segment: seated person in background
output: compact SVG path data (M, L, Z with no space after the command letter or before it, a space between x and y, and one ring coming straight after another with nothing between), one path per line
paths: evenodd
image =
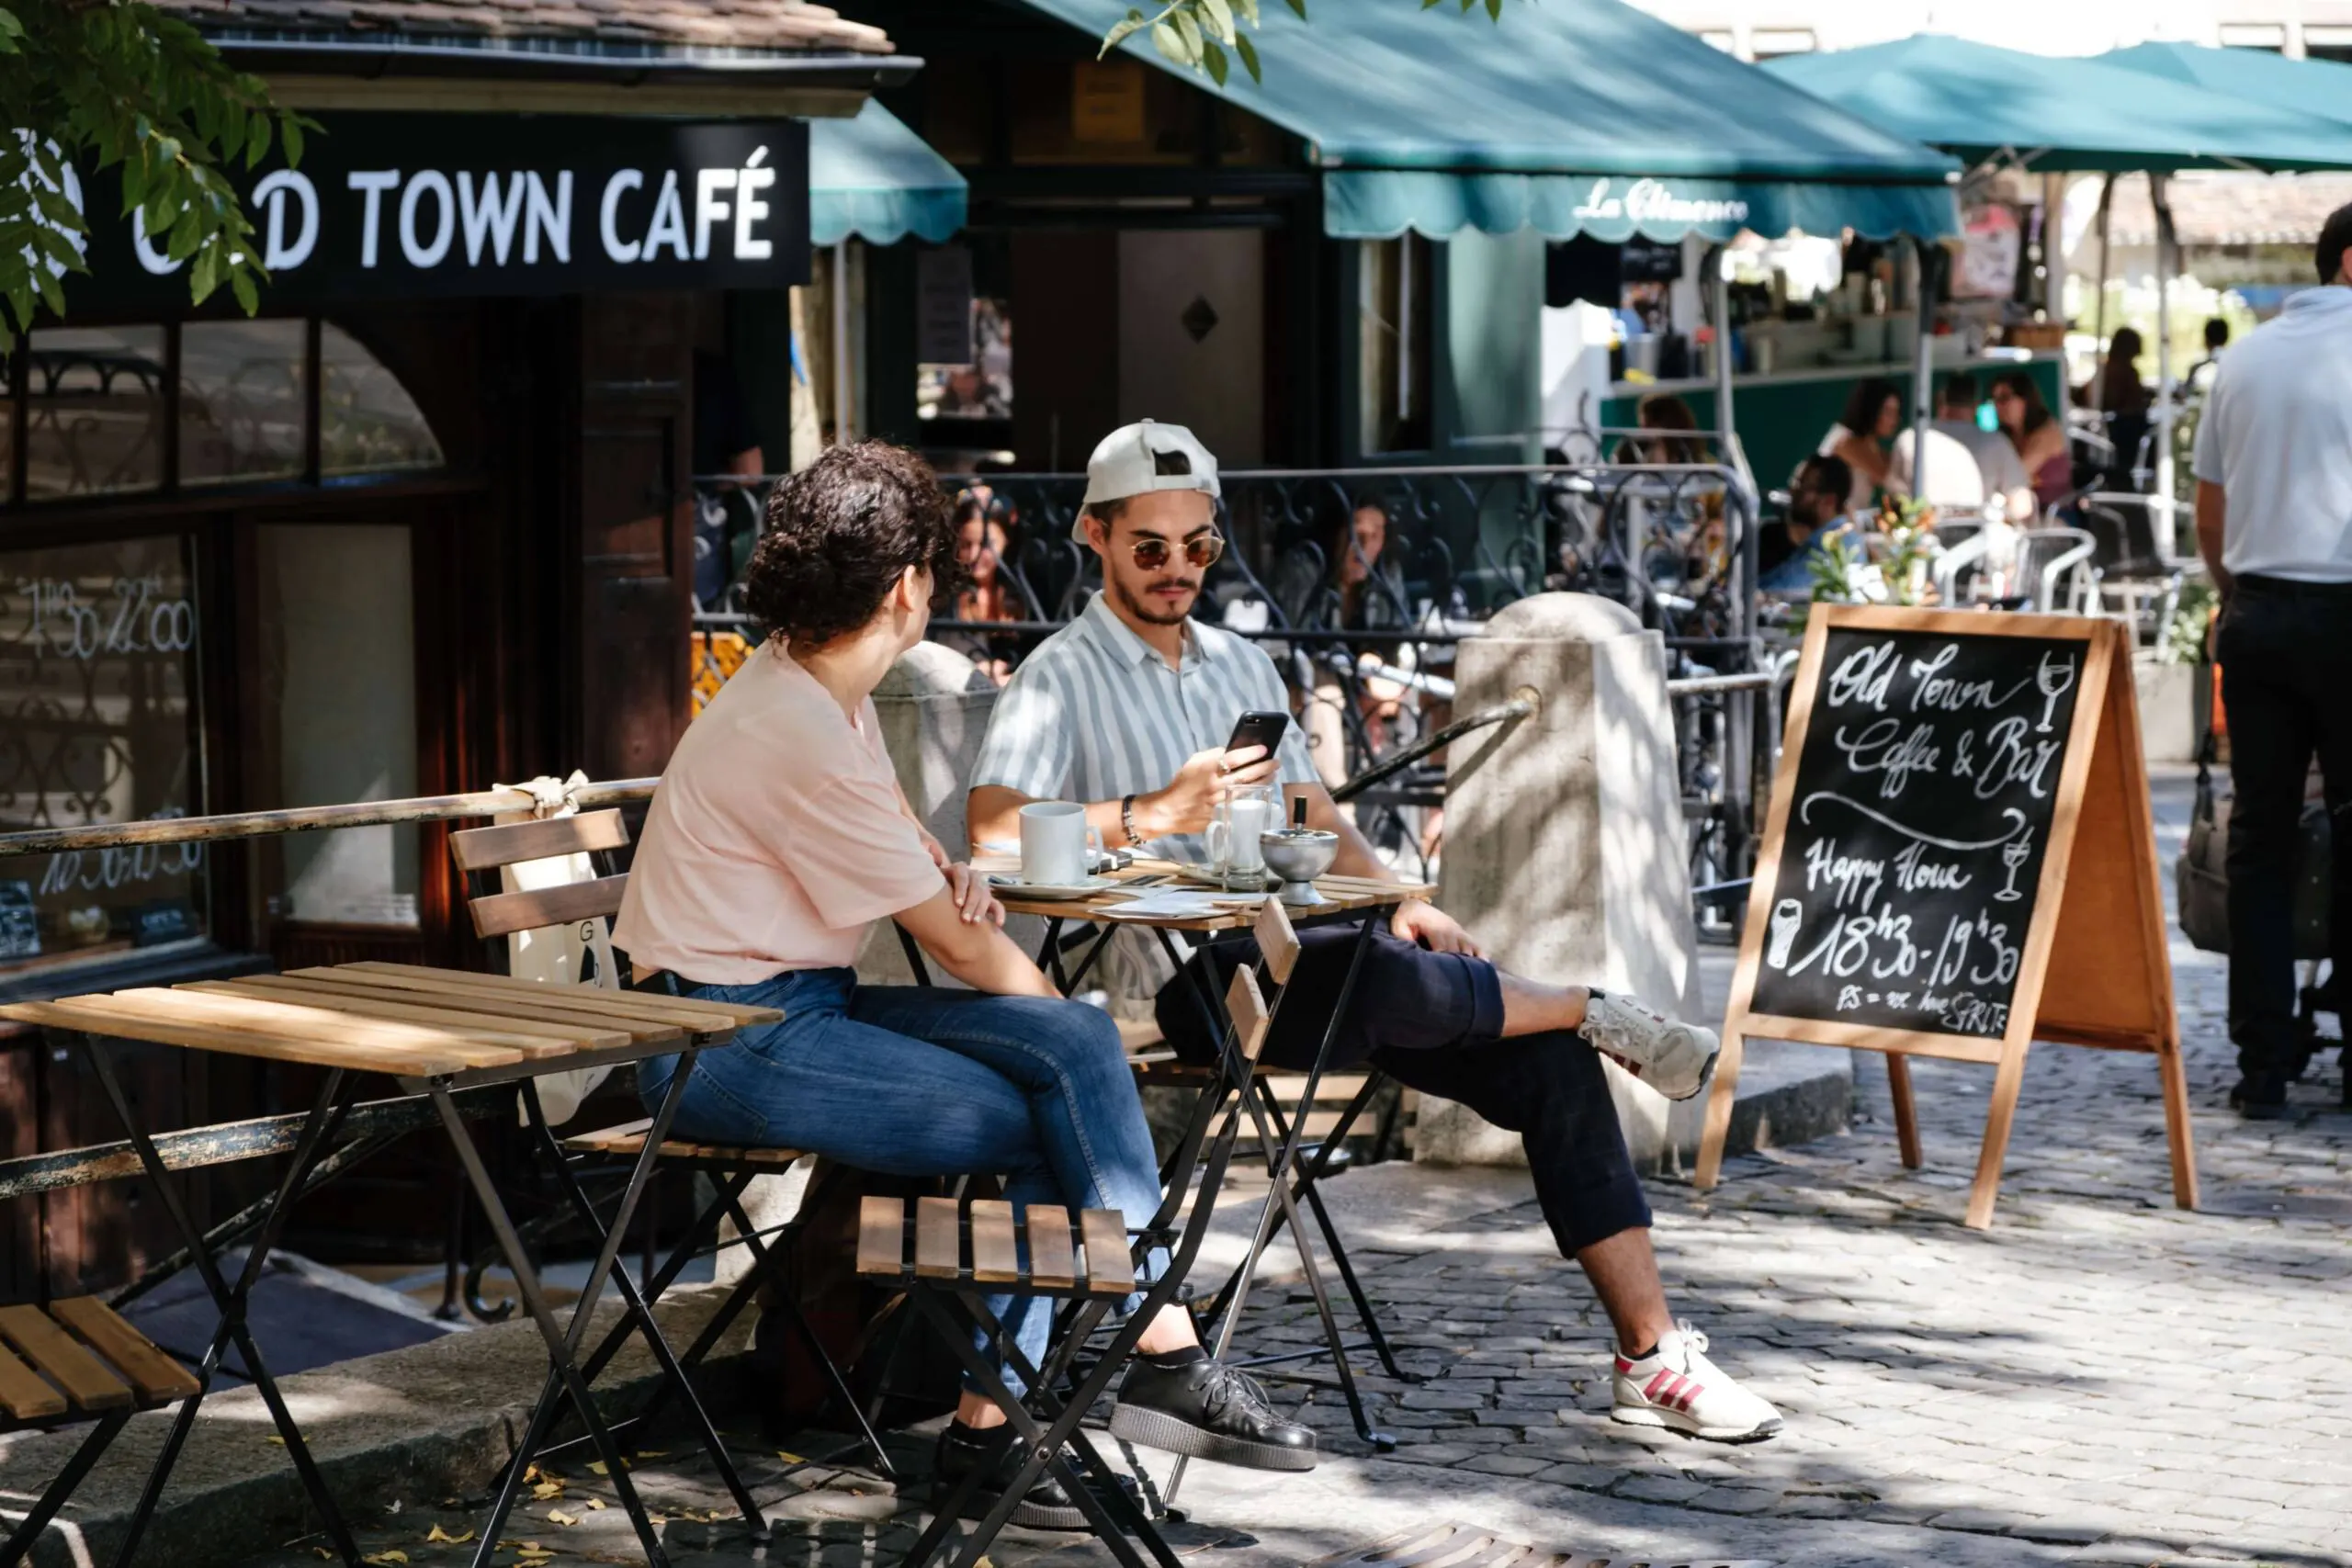
M1831 426L1817 448L1817 456L1840 459L1849 474L1849 489L1839 509L1849 513L1868 508L1889 479L1891 461L1887 447L1900 427L1902 410L1901 394L1890 381L1873 377L1858 381L1850 390L1839 421Z
M1824 547L1826 538L1843 519L1852 482L1850 474L1840 458L1817 456L1804 459L1790 483L1790 505L1779 529L1767 528L1759 540L1759 592L1782 597L1809 597L1813 588L1813 562Z
M2099 405L2103 412L2113 417L2144 419L2153 400L2153 393L2141 380L2135 364L2144 350L2143 339L2135 329L2126 326L2119 328L2111 338L2101 372Z
M1627 438L1619 445L1614 460L1620 463L1696 465L1711 461L1706 444L1694 435L1668 434L1657 437ZM1649 393L1637 402L1636 423L1643 430L1689 434L1697 430L1695 416L1686 400L1671 393Z
M2030 481L2039 508L2047 511L2056 508L2073 493L2073 462L2070 444L2063 423L2052 414L2033 377L2025 371L2004 371L1993 378L1991 396L1997 420Z
M955 598L953 618L965 623L1011 623L1020 618L1000 570L1010 540L1000 506L992 507L985 491L967 491L956 501L953 520L957 536L956 560L966 581ZM940 631L935 640L966 656L999 686L1004 683L1018 655L1019 637L1012 634L958 628Z
M2143 459L2144 445L2150 434L2153 391L2140 380L2135 363L2144 350L2142 337L2132 327L2121 327L2114 333L2101 372L2099 404L2107 434L2114 448L2114 457L2100 482L2110 487L2137 488L2135 469Z
M685 731L654 796L614 937L642 977L666 972L683 995L776 1007L786 1016L698 1059L675 1118L679 1135L695 1141L798 1147L865 1169L910 1176L1001 1174L1010 1201L1123 1211L1130 1226L1146 1224L1162 1201L1152 1139L1116 1027L1103 1011L1066 999L1000 929L1001 912L985 886L920 826L899 787L869 694L898 658L923 638L933 598L955 581L956 536L934 474L915 455L877 441L834 446L775 490L746 582L747 611L775 632ZM1147 1330L1120 1398L1185 1437L1184 1452L1270 1469L1311 1468L1314 1434L1276 1416L1251 1381L1204 1357L1185 1308L1172 1303ZM865 986L852 966L868 924L893 919L969 990ZM935 1483L943 1489L978 1466L999 1410L969 1385L941 1439ZM989 1303L1034 1366L1046 1350L1051 1303L1007 1296ZM1012 1517L1057 1528L1083 1528L1072 1503L1051 1479L1039 1482ZM662 1100L679 1058L643 1062L639 1090L649 1108Z
M1029 655L999 701L974 771L967 817L976 841L1013 837L1021 807L1036 799L1078 799L1108 845L1203 863L1204 831L1224 788L1279 782L1317 826L1340 837L1333 874L1396 881L1335 806L1293 727L1272 756L1255 745L1227 754L1224 745L1243 712L1285 709L1288 696L1272 659L1248 640L1191 618L1205 573L1221 554L1216 460L1185 428L1146 422L1114 431L1093 451L1077 536L1101 558L1104 587L1078 619ZM1363 953L1356 994L1338 1038L1333 1071L1371 1061L1408 1087L1462 1103L1525 1138L1537 1195L1561 1252L1582 1266L1616 1331L1614 1418L1722 1440L1753 1440L1779 1429L1779 1413L1705 1360L1705 1338L1671 1316L1648 1236L1651 1214L1628 1156L1599 1053L1605 1051L1669 1099L1695 1097L1712 1074L1718 1043L1711 1030L1665 1018L1623 995L1525 979L1498 970L1457 923L1428 903L1405 900ZM1352 929L1309 929L1262 1057L1270 1065L1296 1069L1312 1064L1358 944ZM1181 1055L1202 1061L1213 1049L1193 980L1180 974L1158 991L1159 1023ZM1255 959L1253 942L1219 942L1189 961L1221 992L1231 970Z
M1984 431L1974 422L1979 392L1973 376L1957 371L1943 381L1928 446L1928 499L1939 508L1942 522L1981 516L1987 501L2000 500L2004 519L2015 523L2030 518L2034 506L2033 492L2014 448L1999 433ZM1891 476L1900 493L1915 493L1911 451L1913 433L1906 429L1896 440Z
M1984 401L1975 377L1968 372L1954 372L1943 384L1936 424L1970 449L1977 460L1989 499L2003 498L2006 521L2020 526L2032 521L2036 505L2030 477L2018 457L2016 447L1995 423L1989 428L1977 418Z
M1391 520L1382 501L1369 495L1357 498L1345 521L1329 534L1321 553L1301 547L1285 553L1275 570L1276 594L1292 626L1351 631L1402 629L1412 615L1400 554L1387 549ZM1311 692L1297 714L1321 777L1335 787L1348 777L1343 710L1345 671L1334 660L1395 662L1399 644L1390 641L1315 645L1304 652L1313 672ZM1379 724L1396 714L1404 690L1394 682L1367 677L1357 681L1358 706L1377 747ZM1249 629L1227 608L1221 624L1238 630Z

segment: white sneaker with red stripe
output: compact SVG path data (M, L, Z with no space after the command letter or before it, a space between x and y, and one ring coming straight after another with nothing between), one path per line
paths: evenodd
M1769 1438L1781 1429L1782 1418L1770 1404L1743 1389L1707 1359L1708 1338L1685 1321L1662 1336L1653 1354L1637 1361L1616 1354L1612 1418L1623 1424L1666 1427L1695 1438L1725 1442L1748 1442Z
M1695 1097L1709 1083L1719 1055L1720 1041L1714 1031L1665 1016L1627 995L1590 991L1585 1020L1578 1032L1591 1047L1617 1061L1632 1074L1673 1101Z

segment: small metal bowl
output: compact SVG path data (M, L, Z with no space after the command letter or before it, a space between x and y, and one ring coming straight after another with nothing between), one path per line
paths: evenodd
M1327 871L1335 861L1339 847L1339 835L1327 829L1286 829L1265 831L1261 837L1261 852L1270 874L1281 879L1280 901L1292 907L1312 907L1325 902L1315 888L1313 879Z

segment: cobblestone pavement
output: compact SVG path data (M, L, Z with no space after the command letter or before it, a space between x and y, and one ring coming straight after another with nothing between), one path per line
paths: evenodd
M1782 1564L2253 1562L2352 1565L2352 1117L2337 1109L2342 1070L2333 1052L2296 1090L2290 1120L2242 1123L2223 1103L2233 1072L2222 1029L2223 965L2175 944L2204 1202L2199 1213L2172 1208L2154 1063L2144 1056L2044 1045L2031 1056L1995 1229L1978 1234L1960 1225L1991 1077L1990 1069L1923 1062L1915 1067L1928 1168L1906 1174L1897 1162L1882 1066L1863 1059L1851 1134L1732 1162L1713 1195L1671 1179L1653 1183L1657 1249L1678 1308L1713 1336L1717 1360L1782 1405L1790 1428L1770 1444L1728 1449L1617 1427L1606 1420L1608 1332L1579 1275L1554 1255L1532 1201L1498 1175L1379 1167L1340 1180L1464 1195L1449 1222L1357 1254L1418 1385L1374 1379L1378 1421L1401 1439L1394 1457L1374 1457L1354 1440L1328 1381L1277 1388L1327 1434L1332 1456L1311 1478L1272 1478L1198 1466L1182 1496L1196 1521L1171 1532L1189 1561L1251 1568L1299 1562L1430 1521L1461 1519L1555 1551L1660 1563L1750 1559ZM763 1557L746 1547L740 1526L676 1511L725 1512L707 1476L655 1464L645 1480L668 1508L681 1562L889 1562L919 1520L871 1477L836 1472L769 1482L786 1523ZM507 1533L597 1559L634 1561L617 1514L560 1504L580 1525L532 1521ZM1107 1564L1100 1547L1066 1537L1003 1540L995 1563ZM1246 1331L1255 1347L1276 1349L1310 1335L1304 1302L1271 1300ZM379 1535L415 1542L425 1524L413 1514ZM2161 794L2177 826L2179 790Z

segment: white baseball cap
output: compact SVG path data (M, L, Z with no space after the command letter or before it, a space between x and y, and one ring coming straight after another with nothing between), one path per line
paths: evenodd
M1088 466L1088 484L1082 504L1087 507L1156 491L1199 491L1216 500L1220 494L1216 460L1187 427L1145 420L1121 427L1103 438L1091 456ZM1082 513L1073 524L1072 537L1082 544L1086 538Z

